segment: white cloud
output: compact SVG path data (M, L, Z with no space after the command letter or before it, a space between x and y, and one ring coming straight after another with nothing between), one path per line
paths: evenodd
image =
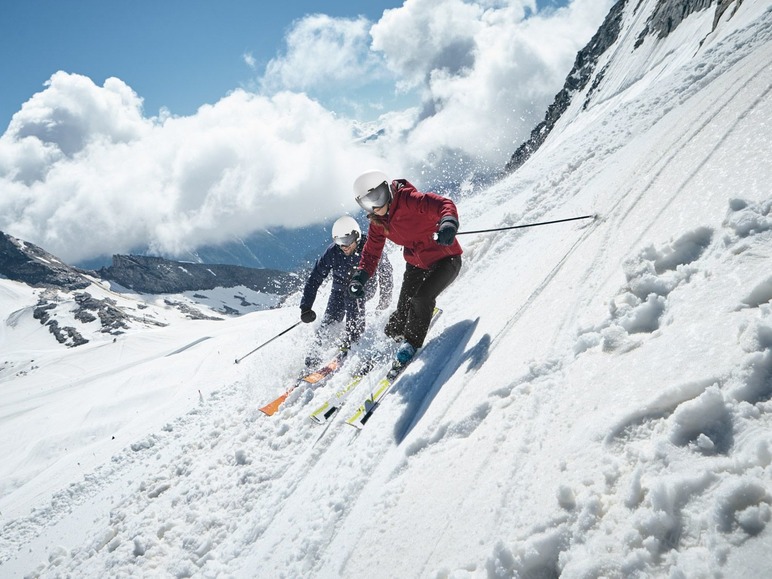
M297 227L318 222L355 208L351 200L351 182L360 171L376 167L421 186L432 186L438 174L460 181L471 166L496 173L539 120L569 71L576 54L596 30L614 0L575 0L568 7L525 17L535 10L535 1L407 0L402 7L386 11L379 22L314 15L297 21L287 35L287 51L269 62L259 93L239 90L187 117L144 117L141 98L120 79L110 78L100 87L84 76L59 72L15 114L0 142L0 230L36 243L70 262L146 246L170 255L274 226ZM363 125L320 104L314 97L334 95L351 110L379 110L385 91L419 91L424 107L384 111L372 130L383 129L376 142L357 143Z
M205 244L247 235L258 228L277 226L296 227L314 223L345 208L354 209L350 184L360 171L383 162L364 149L355 146L347 124L302 94L283 92L269 98L237 90L214 105L201 107L195 116L163 119L141 119L135 107L119 107L110 114L111 124L97 117L114 90L113 86L98 87L82 76L57 73L50 87L27 103L0 141L0 176L5 193L0 200L0 230L37 243L70 262L147 245L159 252L175 254ZM60 123L61 108L38 105L55 97L47 91L60 90L65 93L70 82L82 97L78 109L67 109L66 123ZM39 160L32 179L19 180L21 159Z
M382 52L389 68L401 78L403 87L422 87L426 105L420 119L407 136L406 144L418 158L429 158L446 148L460 151L486 165L502 166L535 125L543 118L544 111L561 87L578 51L589 40L613 2L609 0L598 2L577 0L566 8L526 18L527 14L536 9L535 2L464 2L460 0L408 0L403 7L386 12L380 22L372 28L373 48ZM480 133L489 137L480 140Z
M72 158L91 143L100 142L116 143L129 142L142 136L149 124L142 114L142 99L120 79L108 77L100 91L89 78L79 75L70 75L60 71L56 73L45 83L46 89L36 94L14 115L4 136L4 140L21 141L28 139L36 140L38 144L26 143L30 148L55 150L63 156ZM6 164L12 161L12 151L5 150L0 160L0 170L4 173L12 169ZM48 165L42 165L40 169L43 173Z
M296 21L286 37L287 52L271 60L268 64L261 84L264 91L287 90L305 91L310 90L325 91L332 88L337 92L345 92L351 84L360 86L369 82L377 72L378 59L369 49L370 39L369 32L370 22L361 16L355 19L334 18L321 14L315 14Z
M250 69L255 70L257 66L257 61L252 53L248 52L241 55L245 63Z
M461 73L474 65L475 51L475 36L484 25L481 21L482 7L476 3L468 3L461 0L407 0L403 7L385 11L383 17L372 29L373 49L383 53L388 67L401 79L400 84L403 88L411 88L425 83L434 70L448 70L455 74Z

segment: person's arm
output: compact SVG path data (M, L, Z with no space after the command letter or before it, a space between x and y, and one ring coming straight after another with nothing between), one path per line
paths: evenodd
M448 246L453 244L459 227L458 213L455 204L451 199L432 193L418 193L413 190L410 195L405 196L406 205L410 210L430 216L436 220L436 242L441 245Z
M383 226L377 223L373 222L368 229L367 238L362 253L358 269L363 270L367 273L368 278L372 277L375 273L376 269L381 258L386 239Z
M311 310L315 301L319 288L328 275L332 267L331 250L335 250L334 246L329 248L317 259L306 283L304 289L300 304L301 312Z
M358 267L349 280L348 289L349 295L359 299L366 298L366 287L368 282L375 272L383 251L383 247L385 243L385 234L382 225L371 222Z
M406 191L401 200L402 204L411 211L436 217L437 223L447 217L452 218L458 221L458 213L455 203L449 198L431 192L423 193L418 192L415 188L408 184L402 188Z

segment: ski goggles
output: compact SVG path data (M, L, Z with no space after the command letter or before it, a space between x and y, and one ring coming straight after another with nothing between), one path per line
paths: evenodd
M347 234L333 237L334 243L342 247L346 247L352 244L358 240L359 235L355 230Z
M371 213L376 209L382 207L391 201L391 193L389 185L387 181L384 181L376 187L370 189L364 194L355 196L356 201L367 213Z

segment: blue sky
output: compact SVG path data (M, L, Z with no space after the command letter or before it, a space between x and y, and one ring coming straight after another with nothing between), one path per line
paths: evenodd
M112 75L121 78L144 98L147 114L155 114L162 105L176 114L191 115L202 104L215 102L229 91L249 81L253 74L242 56L251 52L262 66L280 49L284 34L293 21L309 13L322 11L333 16L355 16L361 13L372 19L379 17L383 9L400 5L396 2L336 2L292 1L266 4L249 0L228 0L221 2L201 0L79 0L72 2L57 0L6 0L0 7L0 46L3 56L0 73L0 119L5 125L27 99L43 88L43 83L58 70L86 75L99 84Z
M141 249L169 257L185 255L199 247L237 241L258 231L326 224L343 214L357 212L350 185L359 173L375 168L409 180L422 190L445 191L446 185L462 192L497 174L540 120L570 71L578 52L595 34L615 0L408 0L404 2L288 2L266 5L249 0L212 1L6 0L0 4L0 120L5 126L0 141L0 231L39 245L70 263Z
M102 0L5 0L0 7L0 79L0 125L5 128L13 115L58 70L86 75L99 84L112 75L122 79L142 97L146 114L154 116L163 105L177 115L191 115L203 104L215 102L234 88L250 85L272 57L284 49L283 40L293 21L312 13L323 13L333 17L364 16L375 23L385 10L402 6L398 0L331 1L293 0L266 4L249 0L134 0L130 1ZM569 0L545 0L537 3L540 8L564 6ZM245 61L244 55L251 55L256 60L252 69Z

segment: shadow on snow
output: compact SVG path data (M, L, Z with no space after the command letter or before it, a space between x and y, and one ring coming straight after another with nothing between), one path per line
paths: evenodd
M478 317L475 321L465 320L445 329L442 334L430 340L425 346L420 358L424 365L416 373L403 376L399 382L396 391L405 403L405 410L395 425L395 439L398 444L403 441L424 414L444 384L464 363L468 362L466 373L475 371L480 368L488 356L491 339L487 333L473 346L467 349L467 343L480 321Z

